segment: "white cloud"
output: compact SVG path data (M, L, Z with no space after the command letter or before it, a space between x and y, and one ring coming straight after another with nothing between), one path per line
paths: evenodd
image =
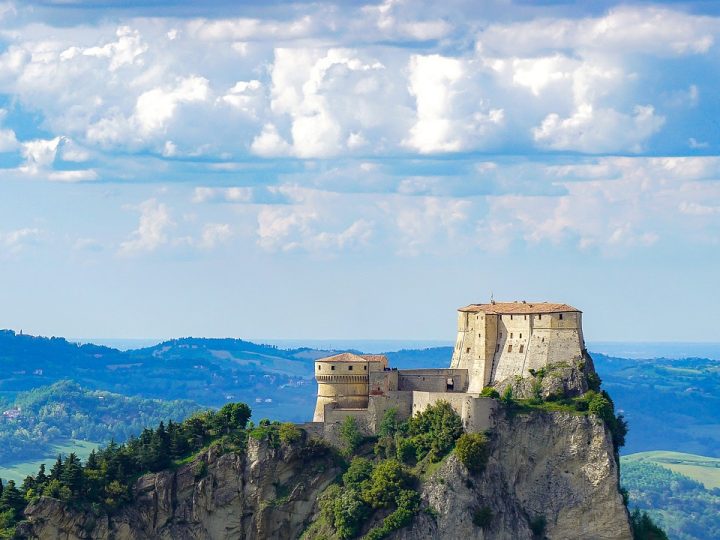
M0 254L14 255L20 252L26 247L37 243L41 237L43 233L39 228L23 228L4 233L0 231Z
M228 241L232 236L232 230L229 224L215 223L210 223L205 225L204 225L198 246L203 249L212 249L219 245Z
M628 152L640 153L644 148L644 143L661 128L665 121L664 117L656 115L652 106L636 106L633 115L625 115L612 109L594 110L592 105L587 104L579 107L577 111L570 117L562 119L556 114L549 114L539 127L533 129L533 138L542 146L556 150L573 150L592 153L617 152Z
M25 159L25 163L20 166L19 170L24 173L34 175L51 168L56 158L58 147L62 139L60 136L49 140L39 139L28 141L22 143L21 155Z
M681 213L694 216L710 216L716 214L720 214L720 206L710 206L699 203L682 201L678 207Z
M505 24L491 24L479 34L477 48L482 51L491 51L508 55L534 55L538 50L557 49L579 49L583 51L598 51L604 54L621 54L640 53L675 56L707 53L713 43L719 26L714 18L689 14L666 8L629 6L615 8L605 15L580 19L562 18L537 18L529 21Z
M504 113L500 107L484 112L477 110L468 115L458 103L458 96L468 90L457 84L466 79L466 67L462 60L435 55L414 55L410 61L409 91L416 99L417 119L404 143L408 147L415 149L421 153L448 152L463 150L475 146L484 139L487 134L492 134L503 123ZM472 102L482 103L481 95L473 95Z
M169 120L173 117L176 109L179 104L205 101L209 94L209 87L208 80L202 77L190 76L179 80L175 86L169 89L163 88L155 88L140 95L137 100L134 117L141 131L147 134L164 129Z
M196 187L193 196L192 201L196 203L215 202L248 203L252 201L254 197L253 188L249 187L212 188L210 187Z
M15 132L10 129L4 129L0 127L0 153L5 152L9 152L14 151L19 147ZM0 108L0 122L2 122L7 114L6 110Z
M268 123L263 126L262 132L253 139L251 146L252 151L256 154L263 157L274 157L288 155L290 151L291 147L279 134L276 127L272 123Z
M122 256L133 256L144 252L149 253L168 243L168 229L174 226L167 206L153 198L142 202L137 208L141 213L137 229L130 235L129 239L121 243L117 253Z
M109 70L113 72L126 65L131 65L136 63L142 66L141 55L148 50L148 45L143 42L139 32L127 26L119 26L116 32L117 41L107 43L101 46L88 47L86 48L74 46L67 49L60 53L59 59L64 62L71 60L79 55L91 57L109 59Z

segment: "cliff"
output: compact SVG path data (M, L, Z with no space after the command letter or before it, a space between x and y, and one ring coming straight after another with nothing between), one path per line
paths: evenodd
M408 526L389 537L399 539L463 538L491 539L631 539L628 516L618 489L618 471L609 432L598 418L569 413L536 411L511 414L501 410L490 438L489 459L483 472L471 474L452 453L418 486L423 508ZM228 539L233 538L296 539L317 515L317 498L341 471L332 451L306 440L276 448L250 438L247 453L221 455L213 448L176 470L142 476L135 485L133 501L111 517L98 517L70 508L55 499L43 498L26 512L29 521L19 529L25 537L45 540L114 539Z

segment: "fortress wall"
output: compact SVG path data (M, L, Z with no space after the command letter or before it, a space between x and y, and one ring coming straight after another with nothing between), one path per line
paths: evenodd
M375 433L377 431L386 411L391 408L396 408L398 419L405 420L412 415L412 392L408 391L391 391L385 395L379 396L370 395L368 409L368 422Z
M370 395L382 395L392 391L398 391L398 370L392 370L390 371L371 371L369 375L369 389Z
M348 409L338 408L333 404L327 404L324 408L324 437L334 442L340 441L339 435L341 426L347 417L355 417L358 428L363 435L372 435L374 432L370 423L367 409Z
M449 393L414 391L412 395L413 402L412 407L413 415L421 412L440 401L446 401L461 418L466 432L480 432L491 428L493 424L493 415L498 402L490 398L478 397L464 393L455 394Z
M414 390L438 392L463 392L467 389L468 383L468 371L464 369L422 369L418 370L399 370L398 389L402 391L410 391ZM448 389L448 379L452 379L452 388Z
M471 433L483 432L493 428L495 410L498 406L498 402L490 398L467 396L463 405L463 410L461 416L465 430Z

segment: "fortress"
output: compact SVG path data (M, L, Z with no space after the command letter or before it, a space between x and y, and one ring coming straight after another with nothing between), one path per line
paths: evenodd
M458 310L458 333L449 369L398 370L390 367L386 356L345 353L315 360L315 375L318 385L318 395L313 421L326 437L332 438L346 417L355 417L363 432L375 434L386 410L394 408L402 420L441 400L447 401L460 414L466 431L482 431L491 427L497 401L480 395L485 387L504 387L521 378L534 376L539 370L553 366L580 366L588 359L583 338L581 312L572 306L554 303L528 303L524 302L495 302L469 305Z

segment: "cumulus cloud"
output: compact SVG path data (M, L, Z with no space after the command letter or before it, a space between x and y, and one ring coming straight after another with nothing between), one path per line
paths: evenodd
M149 253L168 243L168 230L175 225L166 205L153 198L142 202L137 208L140 212L138 227L127 240L121 243L117 253L122 256L132 256L144 253Z
M661 128L665 121L664 117L656 115L652 106L636 106L632 115L623 114L611 109L595 110L591 104L582 105L572 116L562 119L554 113L547 116L539 127L533 129L533 137L540 145L557 150L573 150L594 153L626 151L638 153L644 149L644 143Z
M173 116L178 105L188 103L207 100L209 92L208 80L202 77L190 76L179 80L172 88L155 88L142 94L138 97L135 109L134 118L141 131L147 134L155 131L162 130Z
M15 151L18 147L18 143L15 132L10 129L5 129L0 125L0 153L4 152L8 152ZM0 109L0 124L1 124L5 117L8 112L4 109Z

